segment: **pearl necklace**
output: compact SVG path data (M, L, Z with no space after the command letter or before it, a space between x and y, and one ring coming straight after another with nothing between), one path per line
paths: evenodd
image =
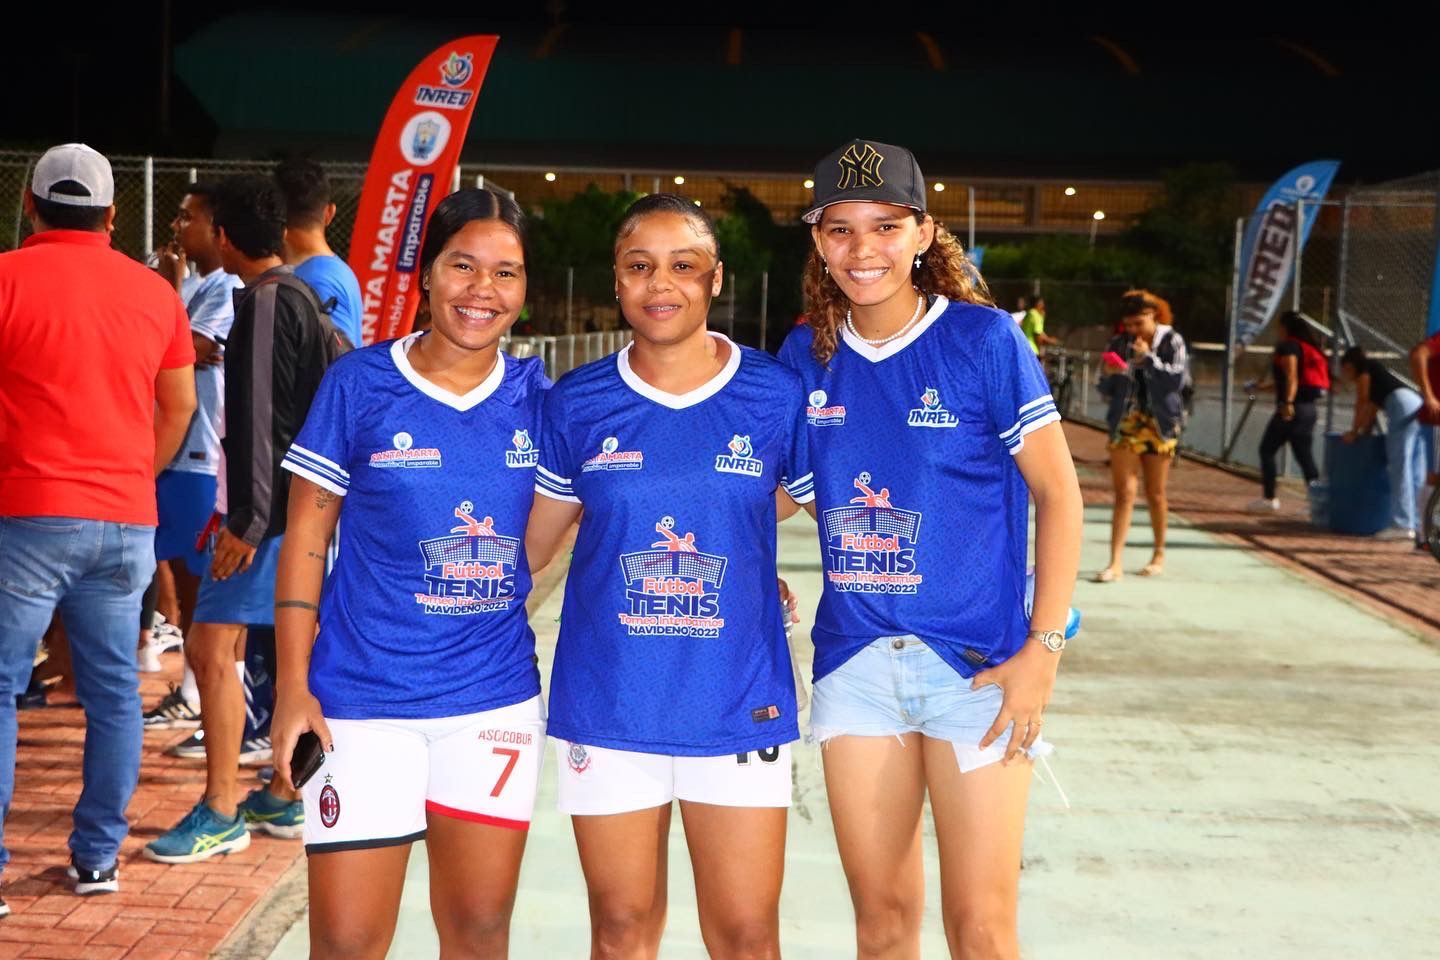
M847 308L845 319L845 323L849 332L862 342L871 347L880 347L900 338L922 317L926 301L924 296L917 293L917 305L913 316L898 330L889 336L879 339L869 339L860 334L852 319L851 310Z

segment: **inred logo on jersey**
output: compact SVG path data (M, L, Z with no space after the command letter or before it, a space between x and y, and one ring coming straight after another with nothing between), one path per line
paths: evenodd
M958 426L959 418L942 406L938 391L932 387L927 387L921 397L921 407L910 410L907 420L908 425L914 427L951 428Z

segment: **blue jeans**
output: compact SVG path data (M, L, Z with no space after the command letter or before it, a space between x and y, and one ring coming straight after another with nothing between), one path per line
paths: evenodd
M1420 528L1418 497L1420 489L1425 482L1427 470L1425 446L1422 442L1422 426L1416 418L1423 404L1419 393L1405 388L1398 388L1385 398L1383 408L1387 418L1385 440L1392 508L1392 522L1395 526L1414 531Z
M124 813L138 781L142 742L142 726L136 654L141 597L154 572L154 527L81 519L46 517L0 517L0 831L14 794L17 729L15 694L26 688L37 646L57 608L62 616L71 650L77 693L86 715L82 792L74 810L70 847L81 866L101 870L115 863L129 826ZM0 871L10 861L0 832Z

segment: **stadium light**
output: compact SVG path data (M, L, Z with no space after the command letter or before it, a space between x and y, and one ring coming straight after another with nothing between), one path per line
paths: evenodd
M942 182L935 182L932 189L936 192L943 192L945 189L945 184Z
M803 182L804 189L814 189L814 180L810 178L806 178Z
M694 205L698 207L702 205L702 203L700 199L695 199L694 201Z
M674 185L683 185L685 182L685 177L681 175L676 175L673 179Z
M544 174L544 179L548 182L552 182L556 181L557 177L555 172L551 171Z
M1068 197L1072 197L1076 195L1076 188L1072 186L1067 186L1064 190L1064 194Z
M1100 210L1096 210L1093 215L1093 219L1096 221L1101 221L1105 219L1105 213Z

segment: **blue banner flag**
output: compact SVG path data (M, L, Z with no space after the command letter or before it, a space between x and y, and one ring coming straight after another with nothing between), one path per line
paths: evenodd
M1238 341L1247 346L1262 332L1277 309L1294 272L1295 259L1303 249L1319 213L1318 203L1324 199L1339 167L1339 161L1314 161L1295 168L1280 178L1264 195L1244 234L1240 261L1242 268L1238 290ZM1297 206L1303 200L1305 212L1297 243Z

